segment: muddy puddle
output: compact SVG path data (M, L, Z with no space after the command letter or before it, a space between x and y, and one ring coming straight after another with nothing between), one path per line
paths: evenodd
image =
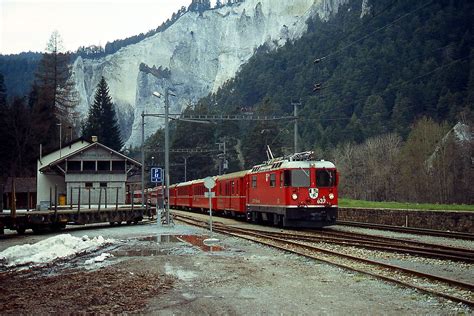
M222 251L225 249L224 248L218 245L209 246L204 244L204 240L208 239L208 237L207 236L187 235L179 235L178 238L183 241L188 243L199 248L203 251L207 252L214 251Z
M199 249L202 251L207 252L222 251L224 250L223 246L215 245L210 246L205 244L205 240L209 238L207 236L189 235L151 235L149 236L145 236L139 237L133 240L149 242L159 245L177 244L190 245ZM131 249L127 250L119 250L112 253L116 256L151 256L164 255L169 253L169 249Z
M147 241L161 243L172 243L181 242L181 241L177 236L173 235L155 235L151 236L146 236L137 238L137 240L142 241Z

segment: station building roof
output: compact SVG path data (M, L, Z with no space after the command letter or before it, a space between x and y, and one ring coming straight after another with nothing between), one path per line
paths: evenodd
M48 171L53 169L53 168L58 166L65 161L73 158L80 155L85 152L93 149L100 148L109 152L113 155L117 156L122 158L132 165L137 166L135 167L141 168L141 163L125 155L106 146L98 142L91 142L91 143L77 150L59 158L53 161L39 169L40 172Z

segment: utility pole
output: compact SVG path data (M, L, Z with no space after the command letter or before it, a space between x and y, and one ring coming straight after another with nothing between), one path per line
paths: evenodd
M226 161L226 142L224 138L224 141L221 143L216 143L219 147L219 152L223 147L223 154L218 154L219 162L219 175L221 175L223 170L225 174L225 170L229 168L228 167ZM221 161L221 157L222 159L222 164ZM222 144L222 148L221 146Z
M60 126L59 127L59 153L61 159L62 156L61 152L62 148L62 123L57 123L56 125Z
M299 152L298 147L298 118L297 107L300 106L301 106L301 101L297 102L292 102L291 104L293 105L294 109L294 151L295 153Z
M169 129L169 95L176 96L174 93L169 91L169 88L166 88L164 98L165 96L165 198L166 202L165 204L166 220L166 224L169 225L170 223L169 200L169 188L170 184L169 169ZM158 92L153 92L153 95L158 98L161 98L162 94Z
M141 180L142 200L142 208L144 208L145 204L145 182L144 178L145 166L145 159L144 138L144 127L145 123L144 121L145 115L143 110L141 115L142 117L142 132L141 157L142 168L141 171ZM132 195L133 197L133 192Z
M183 157L184 161L184 182L187 182L187 158L189 157Z
M169 93L167 88L165 91L165 183L166 187L165 189L166 195L165 200L166 224L168 225L170 224L169 203L169 187L170 183L169 172L169 126L168 122L169 110L168 97Z

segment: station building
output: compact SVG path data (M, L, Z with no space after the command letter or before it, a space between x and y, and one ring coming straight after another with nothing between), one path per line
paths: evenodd
M127 192L127 179L141 171L141 164L130 158L98 142L95 136L91 141L81 138L64 145L59 149L40 157L37 162L37 209L43 210L53 205L78 205L106 205L125 204Z

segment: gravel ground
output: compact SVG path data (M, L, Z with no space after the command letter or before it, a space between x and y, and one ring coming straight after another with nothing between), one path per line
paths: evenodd
M155 223L102 229L92 229L66 232L78 236L86 235L90 237L101 236L115 239L117 243L100 251L57 263L41 269L9 274L0 274L0 314L39 314L88 312L93 313L130 313L172 315L195 314L220 314L243 315L266 314L274 315L313 314L382 314L386 315L415 314L421 315L472 314L473 310L464 306L380 281L364 275L350 272L325 264L232 237L216 235L220 240L218 251L207 251L200 241L208 235L206 231L188 226L158 227ZM86 266L85 261L96 256L103 251L115 255L102 263ZM29 236L20 238L21 243L36 241L53 235ZM4 239L0 245L0 250L20 241L16 239Z

